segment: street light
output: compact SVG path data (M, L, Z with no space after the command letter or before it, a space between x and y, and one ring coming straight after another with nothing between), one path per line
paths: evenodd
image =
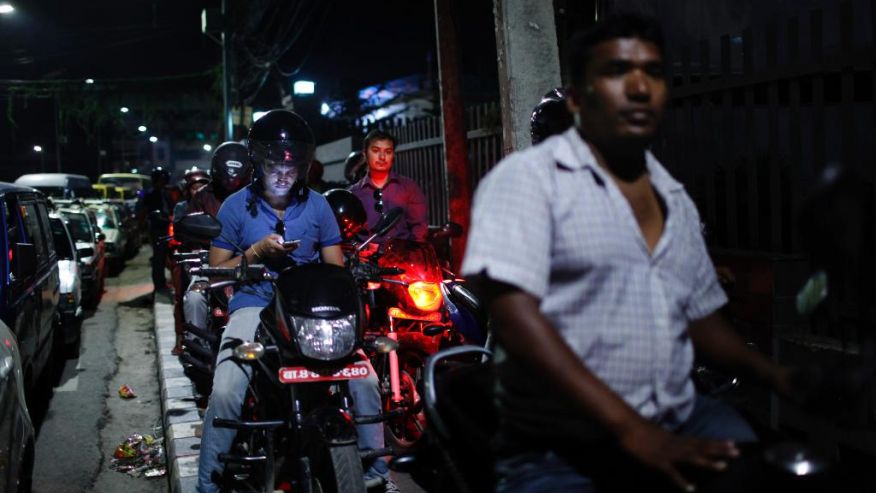
M120 111L123 113L127 113L129 112L129 108L124 106L120 108Z
M14 12L14 8L11 4L7 3L0 3L0 15L10 14Z
M91 78L87 78L85 81L85 83L91 85L89 84L94 84L94 79Z
M45 172L45 163L44 165L45 156L42 146L38 145L33 145L33 149L40 157L40 161L41 165L40 170L41 172Z
M155 136L151 136L150 135L149 140L152 143L156 143L158 140L159 139Z
M203 147L203 150L208 152L212 150L212 146L209 144L205 144L201 147Z
M138 128L139 131L141 132L145 132L147 131L147 127L144 125L140 125Z

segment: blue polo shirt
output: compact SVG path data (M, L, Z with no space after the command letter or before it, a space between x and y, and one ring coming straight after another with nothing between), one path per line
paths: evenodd
M289 255L294 264L314 263L320 261L320 248L339 244L341 240L338 226L332 210L327 201L322 195L311 192L305 202L295 202L287 207L283 219L285 226L284 240L300 240L300 246ZM247 203L252 193L249 186L227 197L218 211L217 218L222 225L222 234L211 242L213 246L234 252L238 255L267 235L275 232L278 219L275 212L263 198L258 197L255 218L247 209ZM245 307L264 307L269 303L272 293L271 283L265 282L260 284L243 286L236 290L229 303L229 312Z

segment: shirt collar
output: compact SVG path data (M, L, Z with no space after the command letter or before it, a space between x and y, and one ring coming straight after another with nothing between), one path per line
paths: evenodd
M370 181L370 174L366 172L366 174L360 181L360 186L364 187L366 186L374 189L378 188ZM398 175L394 171L390 171L389 176L386 183L383 188L385 188L387 184L394 181L399 182L400 181Z
M603 180L610 180L609 174L598 165L589 145L580 135L574 126L561 134L558 144L553 148L553 159L562 166L571 169L583 169L588 168ZM646 165L652 182L657 190L664 193L683 191L683 185L673 178L649 150L646 154Z

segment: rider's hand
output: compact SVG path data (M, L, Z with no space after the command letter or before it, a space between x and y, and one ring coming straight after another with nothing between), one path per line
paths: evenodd
M724 470L727 466L726 460L738 456L739 452L733 442L701 439L675 435L647 422L641 422L627 429L620 437L620 443L624 450L643 464L663 474L683 491L694 491L694 485L681 474L678 467L686 465L716 471Z
M284 247L283 244L284 238L278 234L272 233L261 239L253 245L253 247L259 257L265 257L272 258L281 257L286 255L295 249L297 245L290 247Z

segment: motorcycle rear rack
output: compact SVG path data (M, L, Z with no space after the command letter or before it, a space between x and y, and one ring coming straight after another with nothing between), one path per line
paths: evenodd
M281 420L276 420L252 422L233 420L222 418L214 418L213 423L215 427L235 429L238 430L267 430L277 428L286 425L288 422Z

